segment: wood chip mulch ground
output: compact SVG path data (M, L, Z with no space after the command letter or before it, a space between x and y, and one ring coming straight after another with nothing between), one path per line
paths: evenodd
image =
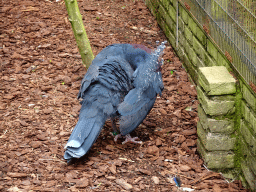
M128 191L180 191L185 190L222 192L227 191L246 191L238 180L232 182L225 180L221 174L210 171L204 167L204 163L196 151L196 125L198 120L197 113L197 94L194 85L189 82L188 76L171 46L167 45L164 56L163 79L166 86L162 96L157 99L155 106L145 120L131 136L137 136L143 141L142 145L127 144L122 146L120 139L116 144L110 134L111 130L110 122L107 122L97 141L86 156L72 165L67 165L63 158L64 147L78 119L80 105L76 97L80 87L81 80L86 72L77 49L63 0L52 1L48 0L3 0L0 10L0 140L0 191ZM156 41L165 41L166 39L156 21L142 1L98 0L86 0L78 2L83 16L84 24L95 55L107 45L115 43L133 43L145 45L152 49L156 47ZM179 177L182 184L179 188L174 181L173 177Z

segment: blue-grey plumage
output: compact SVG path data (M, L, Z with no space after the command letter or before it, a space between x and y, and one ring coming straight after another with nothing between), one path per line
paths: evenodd
M159 61L159 57L162 53L165 47L164 42L154 51L150 54L144 64L138 66L133 75L133 80L134 78L133 84L134 88L125 96L124 100L118 107L118 111L120 115L120 126L119 128L122 135L128 134L134 130L145 118L152 108L155 102L157 94L161 94L164 87L162 79L161 68L162 63Z
M154 104L157 94L161 94L163 87L162 76L160 71L161 67L161 63L158 59L164 48L164 44L161 44L154 52L142 45L120 44L114 44L105 48L96 56L83 79L81 85L78 97L82 99L82 106L80 112L78 121L65 147L66 151L63 157L69 161L73 158L79 158L85 155L89 150L98 137L105 122L109 118L119 118L120 124L120 132L123 136L128 134L134 130L144 119L150 111Z

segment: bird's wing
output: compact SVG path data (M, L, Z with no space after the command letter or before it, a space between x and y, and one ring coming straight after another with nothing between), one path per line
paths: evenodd
M152 87L148 87L145 91L141 92L141 90L137 88L132 89L126 96L123 101L118 107L118 111L120 115L120 121L119 119L120 125L120 131L122 135L124 135L128 134L134 130L145 118L152 108L155 102L156 97L156 93Z
M128 47L132 46L128 44L112 44L114 45L110 45L105 48L95 57L85 75L81 83L81 85L80 90L78 94L78 98L84 98L85 93L88 89L91 84L99 80L99 75L103 74L102 73L111 71L111 67L105 66L109 64L107 63L113 64L112 61L117 60L119 64L114 64L115 68L120 68L118 69L113 69L117 71L116 74L112 74L112 76L115 75L119 76L120 72L122 74L127 73L129 78L131 79L131 75L133 72L133 70L131 66L127 61L125 58L125 54L127 47ZM102 82L104 82L104 78L106 79L107 77L103 75L103 78L101 78ZM113 83L115 80L117 79L113 79ZM109 70L107 71L102 71L104 70ZM115 87L115 85L112 86Z

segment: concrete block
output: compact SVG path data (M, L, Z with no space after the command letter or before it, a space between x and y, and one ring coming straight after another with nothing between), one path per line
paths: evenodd
M247 164L246 161L243 161L241 164L241 168L243 172L243 174L250 187L252 190L256 190L256 175L254 174L253 173Z
M184 31L184 28L185 24L183 20L182 20L180 16L178 19L178 26L180 31Z
M208 39L207 40L207 50L214 59L217 60L218 52L218 51L214 44Z
M173 7L170 3L169 7L168 12L173 21L176 23L176 11L174 7L174 5Z
M217 120L213 118L208 117L201 106L202 105L198 105L198 114L200 121L202 125L205 130L209 130L210 132L215 133L230 134L234 132L235 128L234 124L234 120L232 120L225 118L220 120L220 119Z
M171 0L174 8L175 8L176 11L177 8L177 0Z
M215 116L221 115L232 114L235 112L235 106L234 108L235 100L234 102L235 98L236 97L228 95L226 96L217 96L209 98L207 97L199 86L197 86L197 90L199 102L201 103L204 110L208 115Z
M184 35L180 30L178 36L179 45L183 47L184 47L185 43L185 39Z
M186 10L181 6L180 5L179 10L181 14L181 17L185 24L188 24L188 18L189 16Z
M214 66L212 67L205 67L199 68L199 75L200 79L199 80L200 84L208 96L209 95L217 95L234 94L236 91L236 84L235 86L236 81L233 77L224 66Z
M202 67L206 67L203 61L203 59L202 61L199 57L197 60L198 60L198 65L197 63L198 68Z
M169 14L166 14L166 16L165 20L168 26L172 31L173 33L174 31L176 35L176 22L174 22L171 18Z
M176 51L181 60L183 60L183 57L185 53L184 49L180 46L178 46Z
M157 8L159 4L159 0L151 0L151 3L155 9Z
M205 130L203 128L200 121L198 121L197 128L197 133L200 140L204 146L207 151L228 151L234 149L236 138L231 138L230 136L222 134L216 133L212 133Z
M158 10L159 13L161 17L165 20L166 20L165 17L166 19L167 12L165 8L160 4Z
M186 51L185 54L183 56L184 65L187 71L188 72L195 83L198 84L198 77L197 68L193 66L192 62L190 61L187 54L186 55Z
M203 46L205 47L207 43L207 38L206 34L202 31L202 29L197 26L196 28L196 32L195 35Z
M189 16L188 19L188 24L189 28L192 32L195 36L197 32L197 24L192 17Z
M162 19L159 23L158 21L158 23L163 30L165 34L165 35L167 38L169 42L172 46L173 47L175 48L176 46L176 39L173 33L169 28L169 27L166 22Z
M204 61L206 66L210 67L213 66L217 66L217 64L215 60L207 53L209 52L205 52L205 57L204 55L205 60L206 61Z
M256 156L253 156L249 148L249 147L244 139L241 136L240 141L241 147L241 151L243 155L244 160L246 160L248 164L248 165L256 176Z
M186 53L188 56L188 53L190 50L192 46L187 40L185 37L184 45L185 46L183 46Z
M248 125L244 120L239 121L241 122L240 127L241 134L242 134L245 140L248 145L251 152L255 157L256 155L256 138L254 134L253 134L251 129Z
M194 66L197 67L198 61L198 59L196 53L193 49L194 48L191 48L188 44L187 47L188 45L187 50L188 50L187 53L189 58Z
M234 168L234 161L235 155L233 152L229 151L218 151L210 152L206 150L200 140L199 138L197 141L197 149L203 158L206 164L209 169L219 169Z
M227 71L231 71L230 63L229 62L226 58L227 57L223 56L220 52L218 52L217 57L217 65L220 66L224 66L229 70Z
M244 101L242 101L241 106L242 114L244 118L245 121L248 122L248 123L252 128L255 135L256 135L256 115L252 109L250 109Z
M170 0L161 0L163 7L168 11L170 3Z
M205 60L205 53L206 51L203 46L195 36L193 36L193 47L195 51L199 57L200 58L203 60Z
M154 17L156 17L156 9L151 2L151 0L146 0L145 2L148 8Z
M193 43L193 35L189 28L186 26L185 25L185 30L184 31L185 37L190 44L192 45Z
M256 112L256 97L254 97L253 93L247 88L245 84L242 84L242 91L243 97L252 109Z

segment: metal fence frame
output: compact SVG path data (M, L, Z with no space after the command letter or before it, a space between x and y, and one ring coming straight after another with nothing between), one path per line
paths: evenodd
M248 84L252 83L256 86L256 1L254 0L183 0L178 0L177 3L182 3L185 7L189 7L190 12L201 26L205 30L209 36L216 44L222 52L226 56L233 66Z

